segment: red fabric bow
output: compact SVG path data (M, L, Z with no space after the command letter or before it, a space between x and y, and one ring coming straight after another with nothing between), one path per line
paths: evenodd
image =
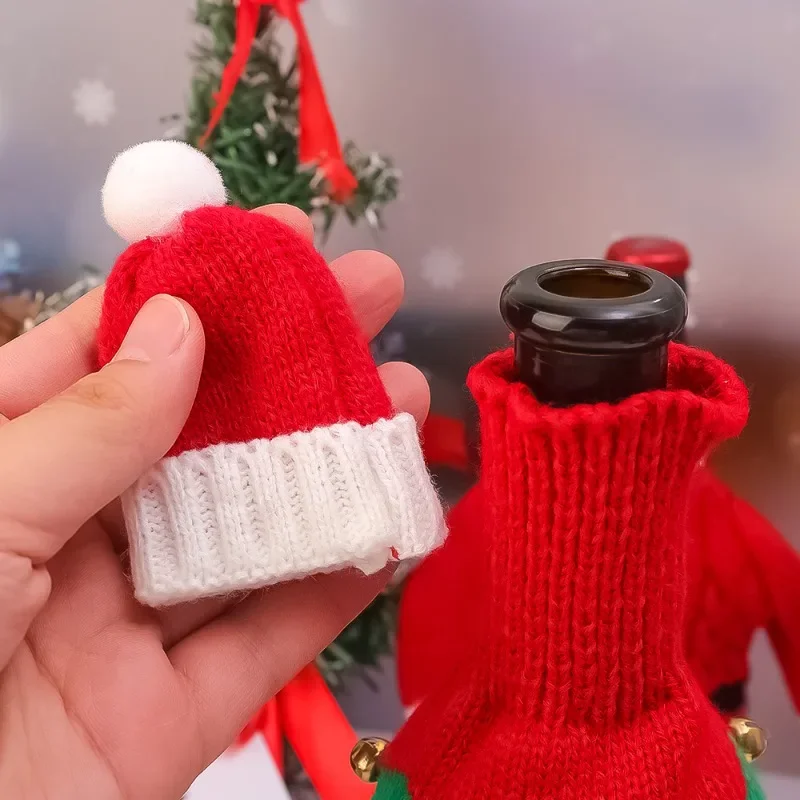
M350 768L349 755L358 738L316 667L310 664L270 701L241 733L237 743L243 745L259 732L263 735L279 770L283 773L283 738L289 742L321 800L367 800L374 794L374 786L361 782Z
M299 76L299 132L298 155L300 163L317 163L328 181L335 199L345 202L357 187L357 181L345 162L332 116L326 98L309 39L299 9L300 0L240 0L237 10L236 25L236 37L231 58L224 69L219 90L215 97L216 102L206 130L198 144L203 148L219 122L245 68L257 33L261 6L270 6L293 26L297 42L297 60Z

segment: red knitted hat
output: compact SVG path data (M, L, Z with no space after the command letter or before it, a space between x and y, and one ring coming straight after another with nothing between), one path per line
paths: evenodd
M471 618L466 656L435 684L383 755L376 800L701 800L742 800L761 796L748 780L725 724L690 676L682 646L685 585L685 512L693 471L720 439L739 433L747 414L746 390L731 369L711 356L679 345L670 348L669 389L638 394L614 405L585 405L564 409L542 406L516 377L512 351L494 354L472 370L469 383L481 411L483 535L476 538L478 579L486 586Z
M139 308L154 295L165 292L188 301L200 317L206 336L206 355L197 397L184 429L167 456L138 481L123 497L137 598L148 604L159 605L243 589L352 566L368 573L378 570L389 560L423 557L444 540L442 510L422 458L414 417L394 410L336 279L314 247L282 223L266 216L224 206L224 188L217 170L203 154L179 142L153 142L125 151L113 164L104 188L104 209L112 227L134 243L121 255L107 281L98 344L101 365L112 358Z

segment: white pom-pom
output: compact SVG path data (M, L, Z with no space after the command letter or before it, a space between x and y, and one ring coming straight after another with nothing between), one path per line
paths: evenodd
M185 143L172 140L160 140L140 144L118 154L109 171L102 192L103 209L106 220L114 231L130 243L150 237L167 235L176 232L183 213L205 206L220 206L226 203L226 192L222 178L217 168L206 155Z

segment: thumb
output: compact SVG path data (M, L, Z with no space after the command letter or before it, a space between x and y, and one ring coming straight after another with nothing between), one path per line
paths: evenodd
M54 555L86 520L123 492L167 452L181 431L194 400L201 372L204 347L203 329L194 311L181 300L161 294L148 301L135 318L115 358L101 370L86 377L60 395L0 428L0 554L11 554L39 565Z

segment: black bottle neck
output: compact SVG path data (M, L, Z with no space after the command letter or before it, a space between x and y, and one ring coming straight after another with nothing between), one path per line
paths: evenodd
M665 387L667 380L667 346L682 330L687 311L686 297L678 284L663 274L646 268L608 261L584 260L549 263L527 269L510 280L501 294L501 314L514 335L516 361L520 379L530 387L540 401L554 406L566 406L582 403L617 402L631 395Z
M515 340L515 357L520 380L532 390L539 401L550 405L563 407L583 403L614 403L638 393L665 388L667 383L667 346L663 345L646 351L627 353L590 354L563 352L540 347L518 336Z

